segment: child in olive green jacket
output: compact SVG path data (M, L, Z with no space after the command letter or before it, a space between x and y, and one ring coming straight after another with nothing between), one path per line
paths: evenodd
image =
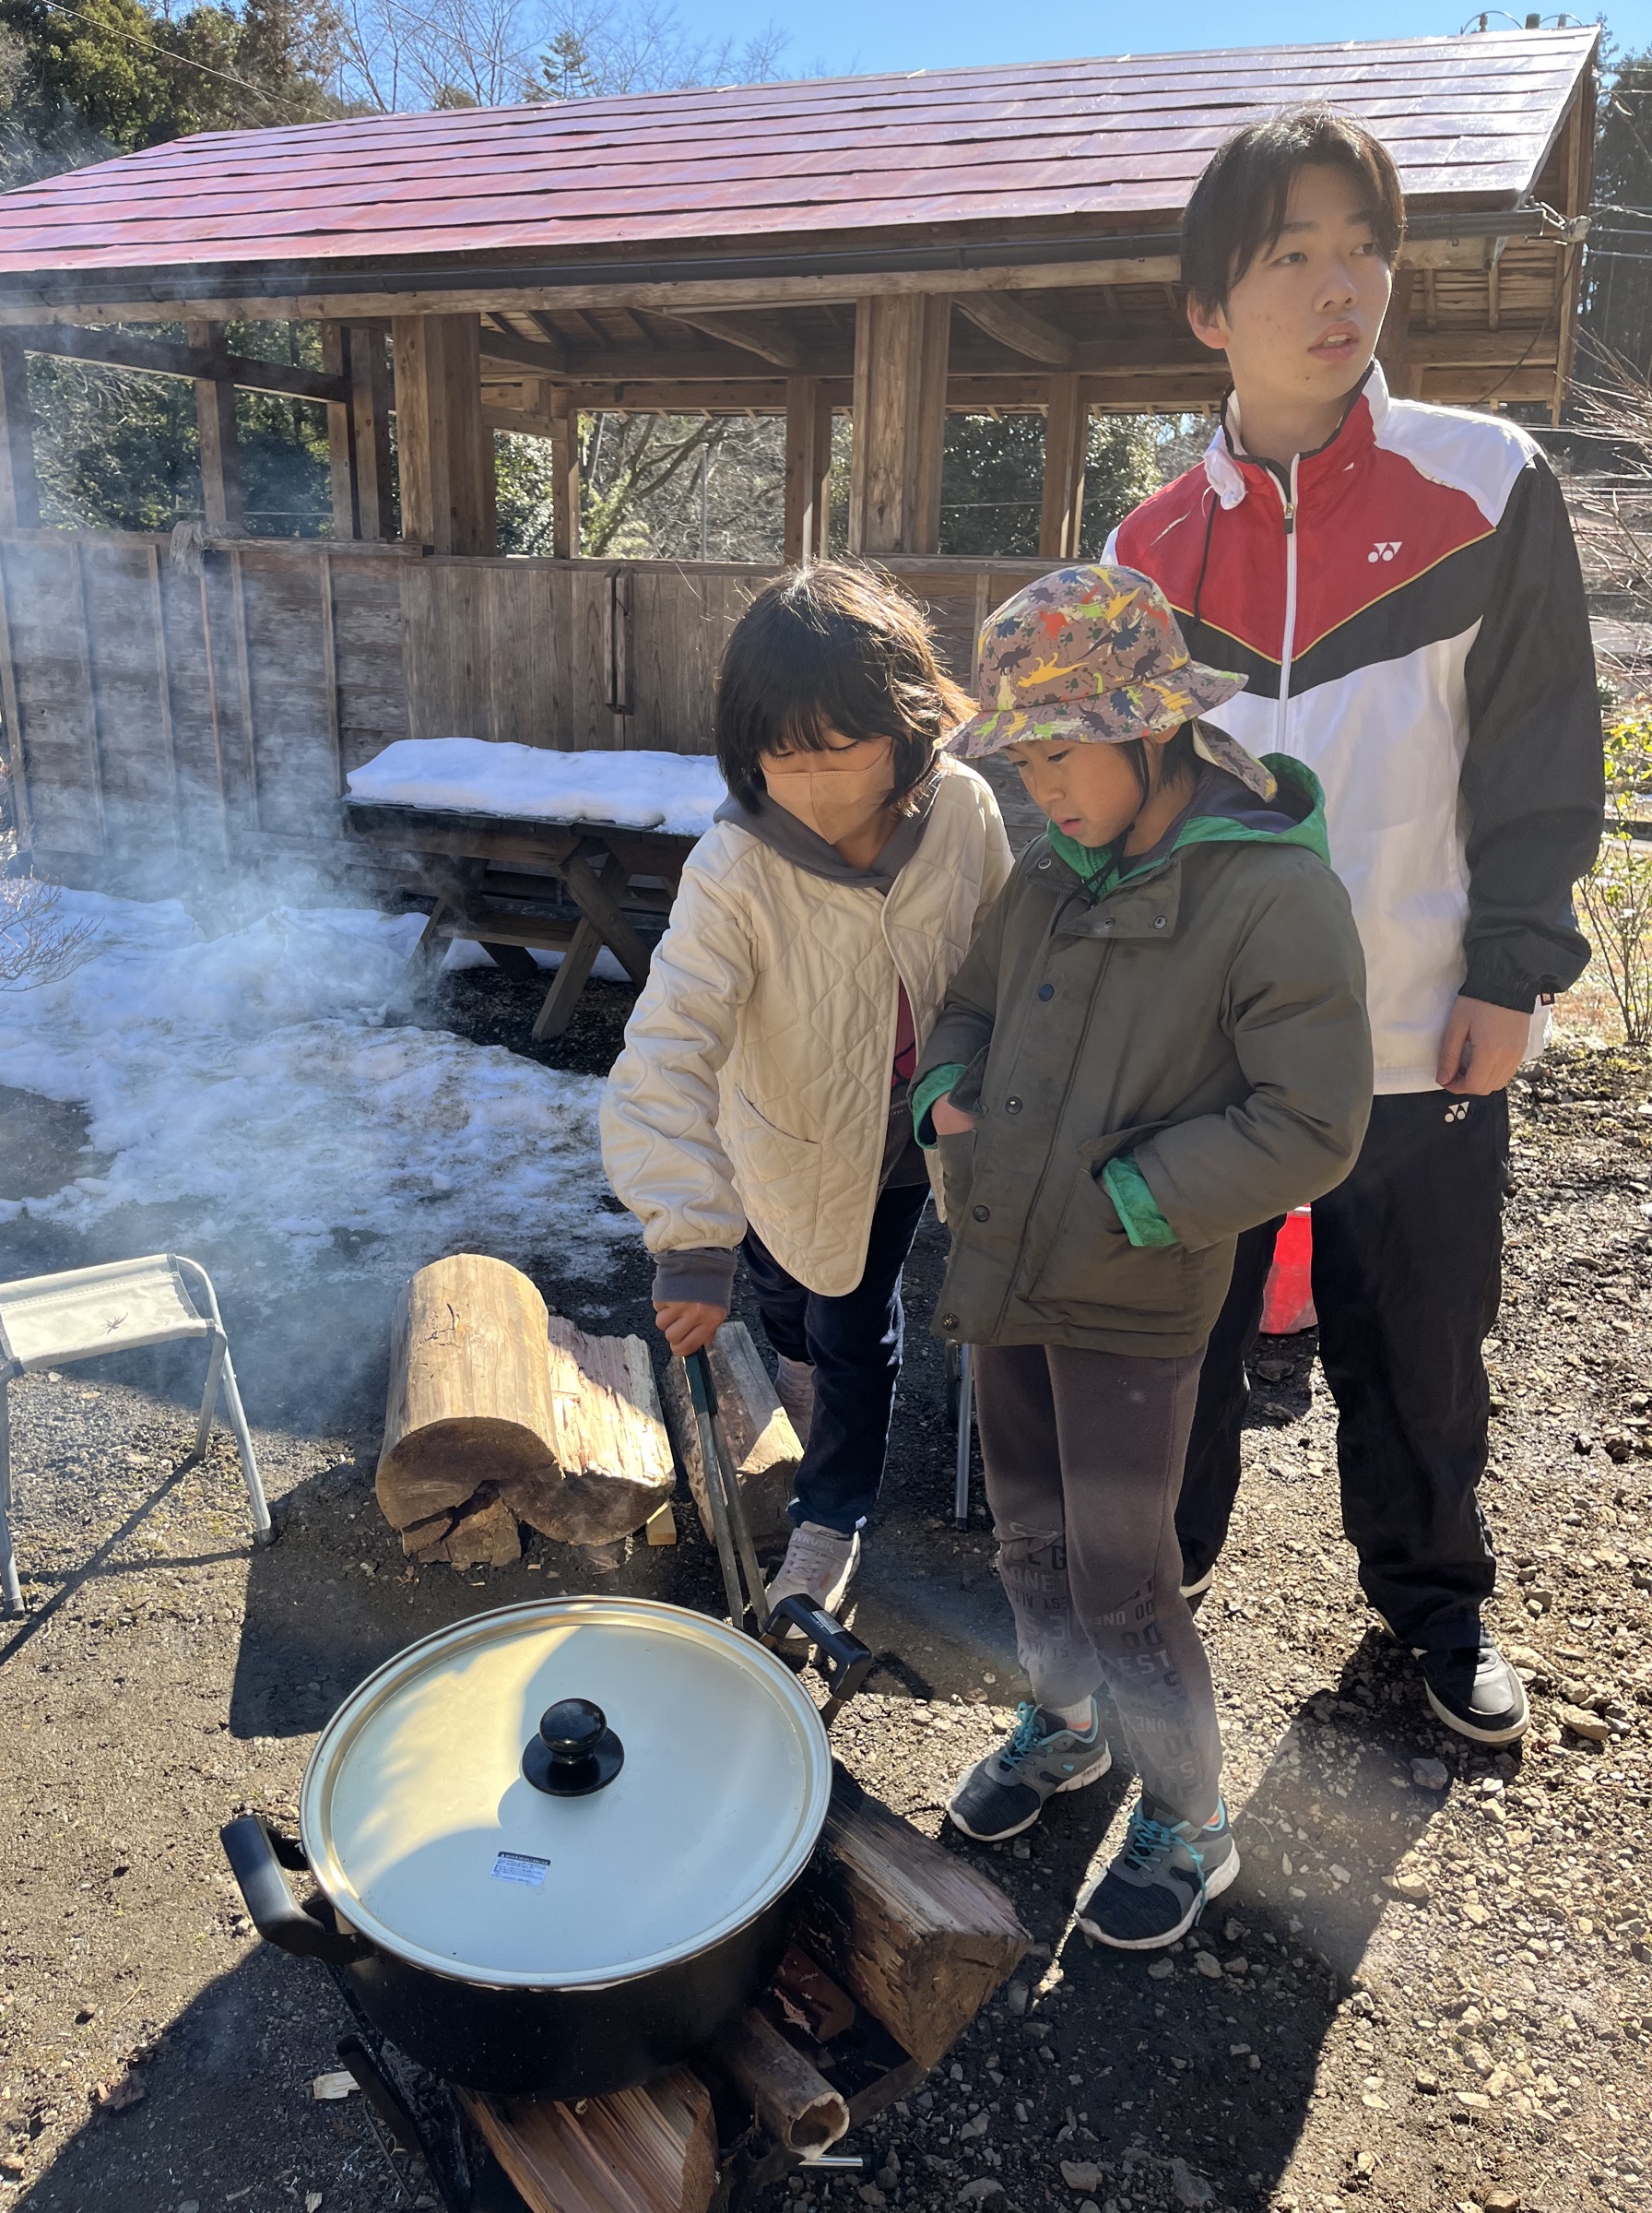
M999 610L982 638L980 712L951 741L966 757L1006 751L1052 825L1022 856L951 988L924 1052L913 1096L921 1141L939 1143L952 1249L936 1328L974 1347L982 1448L1004 1580L1033 1694L1006 1745L962 1777L950 1812L966 1834L995 1840L1032 1825L1049 1797L1098 1778L1111 1761L1093 1694L1107 1683L1143 1787L1123 1850L1081 1905L1091 1934L1124 1949L1173 1943L1238 1870L1220 1790L1221 1741L1206 1659L1181 1584L1173 1518L1201 1357L1226 1289L1237 1233L1333 1188L1358 1153L1373 1081L1362 958L1346 893L1328 865L1320 794L1311 771L1280 755L1260 763L1198 716L1238 691L1241 680L1191 663L1168 605L1150 580L1126 569L1085 566L1045 576Z

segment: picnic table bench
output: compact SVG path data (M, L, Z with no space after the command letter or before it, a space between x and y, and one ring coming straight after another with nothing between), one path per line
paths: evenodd
M694 835L584 821L560 822L348 799L340 802L348 834L404 857L403 890L433 905L403 978L402 994L409 998L426 982L454 938L479 941L502 969L524 981L537 973L530 949L560 950L563 956L531 1030L535 1041L560 1036L567 1028L599 953L606 946L638 988L646 980L654 946L662 933Z

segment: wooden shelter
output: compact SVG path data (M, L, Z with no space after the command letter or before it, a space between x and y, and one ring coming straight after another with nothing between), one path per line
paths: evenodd
M832 415L853 419L848 545L889 563L932 606L963 673L976 624L1030 565L939 559L941 447L948 411L1037 410L1046 422L1041 561L1077 552L1092 415L1213 408L1225 371L1188 333L1177 296L1179 211L1208 155L1244 120L1314 98L1366 120L1396 155L1411 215L1381 352L1398 391L1445 403L1563 402L1590 184L1595 28L1051 64L411 115L193 137L0 197L0 689L27 836L42 869L95 882L174 870L181 851L242 868L263 852L332 846L343 775L395 736L462 734L560 746L707 747L712 669L758 569L713 563L593 562L579 558L577 419L595 410L770 413L786 420L785 557L807 560L823 549ZM198 402L207 553L180 566L163 538L40 529L24 361L31 350L193 380ZM238 386L299 396L329 410L333 538L284 542L242 536L233 395ZM547 436L555 451L556 559L496 559L491 432ZM230 353L230 321L321 322L321 370Z

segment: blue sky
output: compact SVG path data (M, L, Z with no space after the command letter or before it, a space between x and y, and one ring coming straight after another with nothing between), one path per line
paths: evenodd
M1371 0L1356 10L1315 5L1313 0L1254 0L1243 8L1215 5L1215 0L1178 0L1150 9L1065 9L993 0L678 0L681 17L707 36L744 35L772 21L790 34L785 61L799 71L822 65L832 74L930 68L1103 54L1283 43L1338 38L1368 39L1455 34L1468 17L1467 0ZM1652 0L1620 0L1607 19L1618 44L1632 51L1652 46Z

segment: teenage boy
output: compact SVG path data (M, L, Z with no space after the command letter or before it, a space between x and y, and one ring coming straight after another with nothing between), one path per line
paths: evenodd
M1195 658L1246 676L1246 689L1210 716L1251 751L1292 753L1315 770L1326 792L1331 859L1349 889L1366 958L1377 1093L1363 1150L1345 1183L1314 1206L1314 1286L1324 1368L1338 1406L1342 1515L1368 1601L1418 1659L1433 1711L1453 1730L1487 1746L1516 1740L1528 1723L1523 1686L1481 1622L1495 1567L1476 1490L1486 1460L1489 1390L1481 1350L1498 1309L1510 1080L1527 1052L1536 1002L1573 983L1589 956L1572 917L1571 888L1595 855L1602 817L1602 746L1589 633L1577 559L1558 487L1532 439L1509 421L1392 398L1374 360L1405 217L1396 169L1380 142L1346 116L1308 107L1245 128L1216 154L1196 186L1184 220L1182 267L1190 325L1202 344L1226 353L1233 388L1203 462L1138 508L1116 530L1105 557L1150 574L1167 593ZM1187 1594L1208 1589L1237 1491L1246 1378L1277 1222L1240 1237L1229 1296L1209 1343L1177 1517Z

